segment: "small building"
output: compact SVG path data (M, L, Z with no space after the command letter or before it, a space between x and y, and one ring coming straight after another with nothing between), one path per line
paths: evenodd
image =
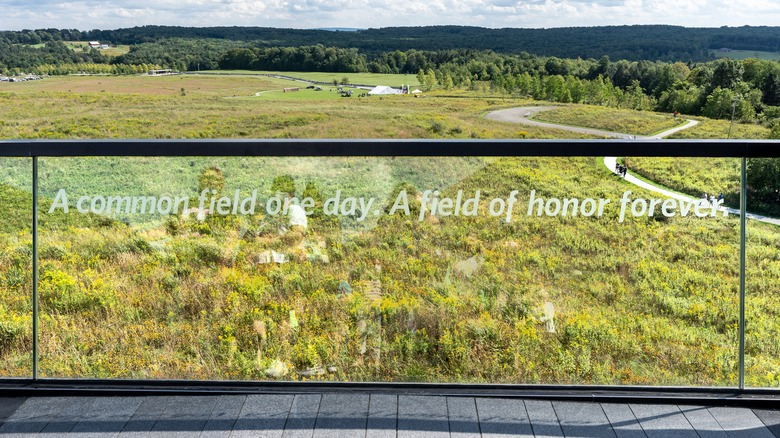
M90 48L94 48L97 49L101 47L101 45L99 41L89 41L89 43L88 43Z

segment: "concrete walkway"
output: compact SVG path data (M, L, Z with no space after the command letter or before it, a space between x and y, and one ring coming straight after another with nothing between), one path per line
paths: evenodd
M492 111L484 116L488 119L512 123L516 123L533 126L562 130L607 138L643 140L655 140L663 138L685 129L687 129L698 124L698 121L692 120L687 120L685 124L676 127L651 136L646 136L629 134L575 126L563 125L552 123L539 121L531 119L540 112L563 108L560 106L528 106Z
M490 397L456 397L383 393L324 393L195 396L95 397L56 397L0 398L0 436L17 437L51 436L90 437L419 437L535 437L686 438L715 437L780 438L780 412L775 410L659 404L633 404L553 401Z
M486 118L496 120L568 131L611 138L642 140L659 140L678 132L693 127L699 123L695 120L687 120L685 124L676 127L651 136L642 136L573 126L561 125L533 120L530 118L541 112L559 108L561 106L528 106L494 111L487 114ZM699 203L703 202L703 198L695 198L669 190L662 186L642 180L628 173L624 179L632 184L668 198L672 198L686 202ZM751 213L747 213L747 218L780 226L780 219ZM617 157L604 157L604 164L611 172L618 174L615 166ZM718 211L730 214L739 215L739 210L727 207L719 207Z
M640 187L668 198L673 198L687 202L696 203L709 202L701 198L694 198L686 195L671 191L659 185L642 180L629 173L623 178L628 182L636 186ZM747 212L746 217L749 219L755 220L776 225L780 225L780 219L770 217ZM616 163L617 157L604 157L604 164L613 174L618 174L616 170ZM740 215L740 210L728 207L720 206L718 211L736 215Z

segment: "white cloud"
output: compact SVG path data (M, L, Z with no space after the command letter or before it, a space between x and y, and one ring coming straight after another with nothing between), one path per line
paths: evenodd
M38 1L0 0L0 7L3 17L0 27L9 30L52 27L58 28L107 29L153 24L190 26L237 25L305 28L322 27L375 27L455 24L491 27L559 27L624 24L668 24L705 27L753 25L780 25L780 8L775 0L685 0L674 2L667 0L411 0L407 1L373 0L154 0L116 0L109 2L93 0L42 0Z

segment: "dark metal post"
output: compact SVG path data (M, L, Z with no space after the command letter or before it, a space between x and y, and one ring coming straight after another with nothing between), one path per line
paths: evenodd
M732 103L732 107L731 118L728 132L727 137L727 139L730 139L730 137L733 125L737 100L736 96Z
M745 334L746 328L745 313L746 291L746 232L747 220L746 216L747 212L746 206L747 190L746 162L747 158L743 157L741 165L741 182L740 205L740 256L739 279L739 292L740 296L739 311L739 390L743 391L745 387Z
M32 328L33 332L32 336L32 374L33 380L38 380L38 340L39 336L38 299L38 157L33 157L32 160L32 313Z

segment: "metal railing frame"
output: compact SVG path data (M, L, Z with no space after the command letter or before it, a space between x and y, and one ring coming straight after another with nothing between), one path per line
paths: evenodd
M745 385L746 209L746 166L748 158L780 158L780 144L775 141L735 140L674 140L652 141L619 140L358 140L327 139L323 140L126 140L0 141L0 157L27 157L32 159L32 244L33 368L31 381L21 380L25 386L17 391L47 388L56 392L89 388L100 393L107 387L133 389L145 393L143 382L168 390L205 387L191 381L159 381L64 379L40 379L38 371L38 304L38 159L49 157L160 157L335 157L339 156L382 157L404 156L423 157L496 156L517 157L588 157L611 156L674 157L729 157L741 159L739 302L739 375L737 388L710 388L704 392L718 400L752 394L752 400L762 400L761 395L780 396L780 390L746 390ZM702 402L701 398L684 395L698 393L702 388L668 387L525 385L491 385L363 383L353 382L352 388L392 388L410 390L417 388L463 393L481 389L507 394L520 390L527 397L533 389L543 387L553 391L568 391L569 398L580 399L582 391L587 398L595 399L594 390L604 394L627 391L650 392L653 399L660 393L674 393ZM201 382L212 388L235 391L252 382ZM254 382L274 390L283 390L296 382ZM317 384L315 388L340 388L351 382ZM9 383L8 379L0 381L0 389ZM16 379L10 386L16 386L20 380ZM649 398L640 394L639 399Z

